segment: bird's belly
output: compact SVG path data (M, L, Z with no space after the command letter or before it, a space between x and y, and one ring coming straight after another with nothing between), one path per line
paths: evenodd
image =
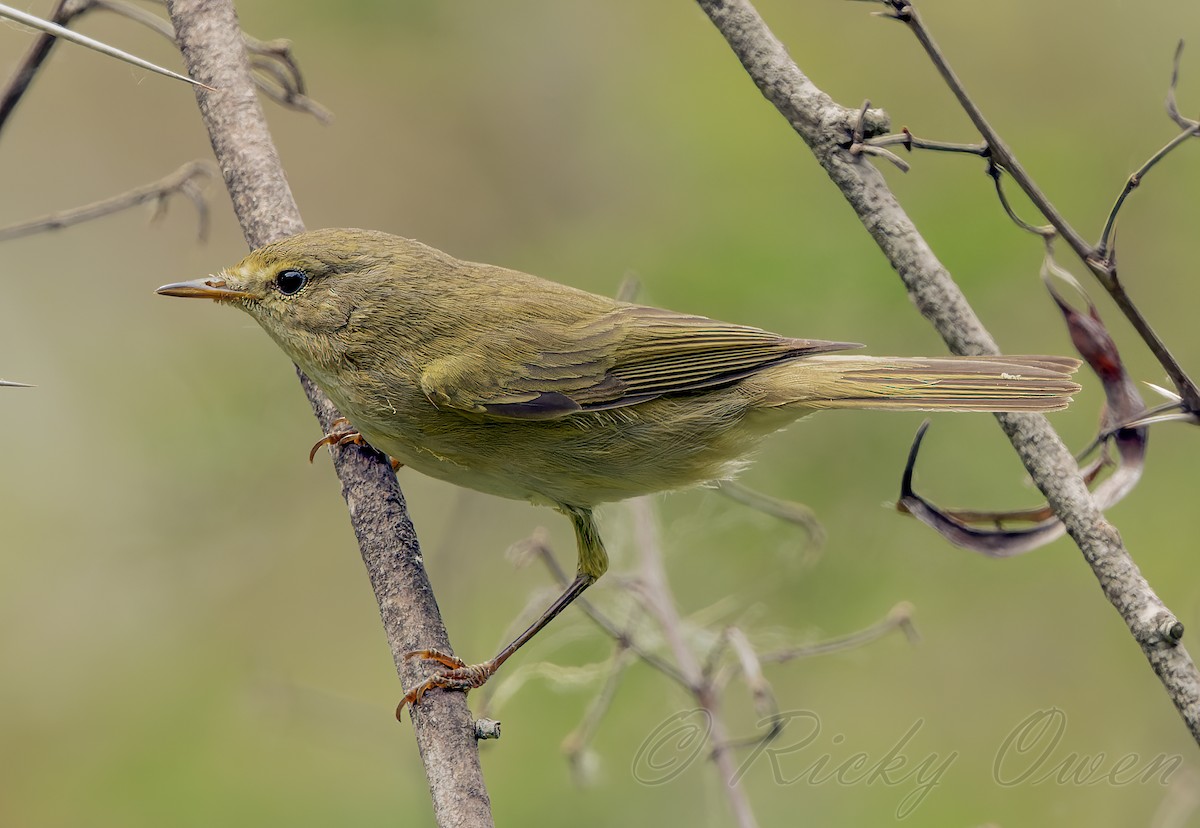
M679 401L658 400L621 410L599 412L550 421L515 421L479 420L440 410L427 418L396 416L382 420L350 414L350 420L371 445L413 469L435 478L502 497L543 504L587 507L660 491L683 488L734 475L747 462L745 458L761 437L796 416L746 417L746 406L733 394L723 398L711 394Z

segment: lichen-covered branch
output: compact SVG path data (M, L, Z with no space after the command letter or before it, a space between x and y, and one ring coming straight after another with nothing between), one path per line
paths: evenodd
M209 210L201 186L216 174L215 166L208 160L188 162L163 178L96 202L60 211L0 228L0 242L38 233L62 229L106 216L147 203L155 203L155 218L165 213L170 196L180 195L188 199L196 209L198 220L198 237L201 241L207 238L209 223Z
M216 156L248 243L253 248L304 229L257 98L236 14L230 0L170 0L168 8L189 73L216 91L199 90L198 101ZM377 599L397 670L407 687L420 681L420 666L403 660L404 652L430 646L449 652L449 641L421 560L417 539L393 471L384 455L349 445L332 453L360 550ZM490 801L482 779L474 728L464 693L432 693L413 714L413 725L433 798L436 819L441 826L491 826ZM301 373L301 382L324 432L339 415L327 397Z

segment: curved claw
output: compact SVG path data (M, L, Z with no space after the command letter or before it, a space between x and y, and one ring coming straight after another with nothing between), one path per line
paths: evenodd
M315 443L310 450L309 459L310 464L314 462L317 451L324 446L341 446L352 444L364 447L368 445L360 432L352 428L348 419L344 417L340 417L331 423L331 431ZM401 462L389 456L389 462L393 471L396 471L403 466Z
M348 419L344 417L339 417L331 423L331 430L313 445L310 451L309 458L310 464L314 462L315 455L321 447L337 444L342 445L348 436L357 436L360 443L362 439L360 434L352 429Z
M399 702L396 709L396 717L398 721L402 719L402 712L405 707L417 704L427 692L435 688L465 692L482 686L495 672L499 665L494 660L474 665L468 665L458 657L444 653L435 649L427 649L408 652L404 654L404 659L420 658L434 661L441 665L444 669L435 673L407 693Z

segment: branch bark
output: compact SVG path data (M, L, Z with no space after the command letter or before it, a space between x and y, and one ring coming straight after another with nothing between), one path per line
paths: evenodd
M955 283L891 193L878 170L845 150L859 113L836 103L803 74L748 0L697 0L761 91L804 140L900 276L917 308L934 326L953 351L962 354L997 354L999 349ZM1200 743L1200 672L1179 640L1184 629L1141 574L1117 532L1093 502L1072 455L1043 415L1004 414L996 416L1028 471L1084 555L1106 596L1122 617L1195 739ZM882 127L887 117L878 111L867 113L869 126Z
M231 0L170 0L168 8L189 73L216 91L197 90L200 110L247 242L254 248L304 229L254 89L240 27ZM401 492L386 456L352 446L331 452L351 520L377 600L397 671L404 685L413 686L422 679L420 663L405 663L403 653L432 646L450 653L448 637L421 559L418 542ZM431 693L412 714L413 726L432 795L436 819L440 826L491 826L490 800L484 785L472 720L464 693ZM330 400L299 370L302 386L325 433L339 415Z

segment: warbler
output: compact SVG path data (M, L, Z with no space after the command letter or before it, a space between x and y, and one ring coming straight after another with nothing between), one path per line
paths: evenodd
M816 410L837 408L944 411L1054 411L1065 407L1079 386L1069 378L1080 361L1059 356L875 357L832 353L860 347L856 343L790 338L752 327L614 300L506 268L463 261L423 243L380 232L356 229L324 229L300 234L262 247L215 276L162 286L160 295L213 299L245 310L332 400L351 425L321 442L361 440L421 473L492 494L551 506L571 519L579 547L575 580L534 624L490 661L473 665L430 649L408 654L440 662L443 667L407 694L398 711L435 687L464 690L482 685L512 654L607 571L608 559L592 513L600 503L732 477L763 437Z

